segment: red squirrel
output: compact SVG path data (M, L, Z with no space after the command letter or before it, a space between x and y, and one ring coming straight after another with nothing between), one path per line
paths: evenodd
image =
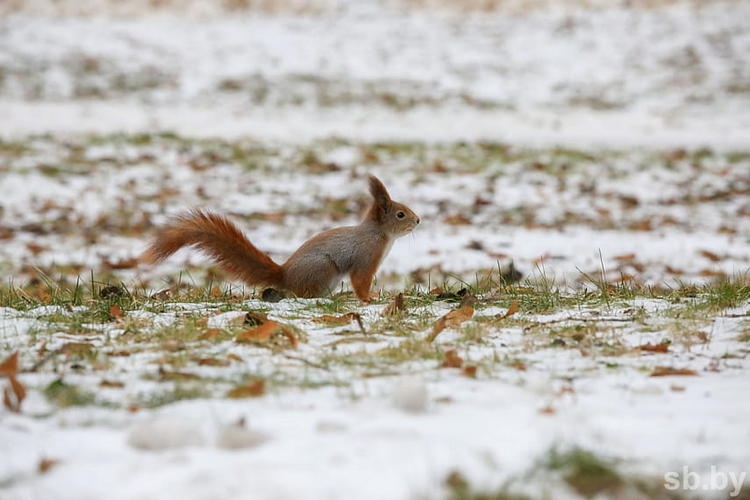
M348 274L357 297L364 302L369 302L371 282L380 264L390 249L395 239L409 233L420 223L420 219L410 208L393 200L380 180L370 174L369 187L373 202L360 225L334 228L318 234L301 245L283 264L279 265L252 244L235 224L224 216L208 211L196 209L175 218L163 228L141 257L142 261L157 264L184 246L192 246L204 252L226 272L252 286L263 285L289 292L299 297L318 297L331 293L340 283L343 277Z

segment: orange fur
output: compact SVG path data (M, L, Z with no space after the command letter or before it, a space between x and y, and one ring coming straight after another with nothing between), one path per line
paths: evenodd
M249 242L242 232L228 219L220 215L199 210L194 210L178 217L158 235L141 257L144 262L157 263L163 260L184 246L192 246L204 252L210 257L223 269L234 277L252 285L283 286L283 272L280 266Z

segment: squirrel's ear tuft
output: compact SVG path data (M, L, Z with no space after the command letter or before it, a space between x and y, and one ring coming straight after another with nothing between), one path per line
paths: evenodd
M369 175L369 182L370 192L374 199L376 205L382 213L386 212L390 207L392 203L390 196L385 187L379 179L372 175Z

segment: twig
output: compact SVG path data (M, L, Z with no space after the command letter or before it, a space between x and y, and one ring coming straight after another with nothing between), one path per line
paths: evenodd
M293 360L299 361L309 366L327 371L331 370L325 366L294 355L288 354L283 354L284 357L288 359Z

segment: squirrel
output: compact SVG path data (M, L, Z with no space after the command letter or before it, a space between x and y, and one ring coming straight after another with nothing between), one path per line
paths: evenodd
M380 264L396 239L411 232L420 222L420 218L407 206L392 200L386 188L377 177L369 175L369 189L374 201L360 225L334 228L323 232L306 241L281 266L253 245L236 225L226 217L207 210L195 209L174 218L157 236L140 258L142 262L155 263L162 261L184 246L192 246L204 252L221 268L230 275L252 286L261 285L289 292L299 297L320 297L331 293L340 283L343 277L348 274L357 297L363 302L369 302L371 282Z

